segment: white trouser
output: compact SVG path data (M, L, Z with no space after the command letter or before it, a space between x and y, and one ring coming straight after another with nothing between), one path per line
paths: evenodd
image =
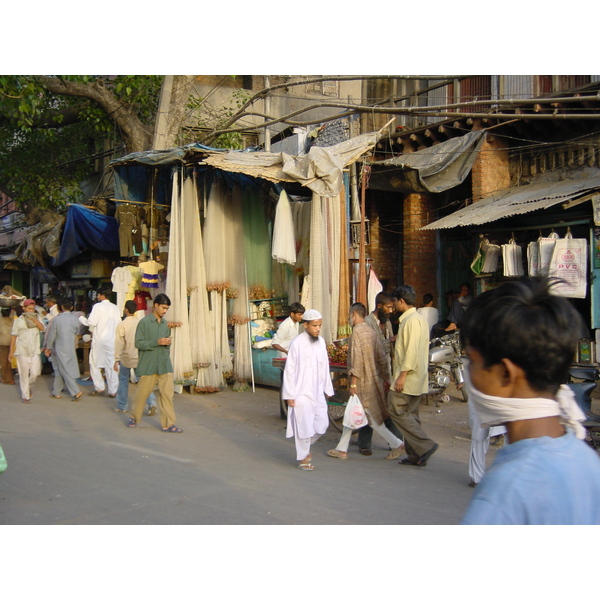
M311 444L313 444L320 438L322 434L316 434L310 438L300 438L296 435L294 436L297 458L298 461L303 461L310 454L310 450Z
M31 389L41 372L41 363L40 356L36 355L32 357L17 355L16 359L19 376L20 389L22 398L28 400L31 396Z
M104 374L106 378L106 386L100 368L96 364L94 353L92 348L89 356L90 374L96 391L102 392L107 386L108 390L108 394L115 395L118 388L118 372L114 371L114 368L104 368Z
M398 439L384 424L378 425L373 418L369 410L365 409L369 425L377 433L388 443L391 449L397 449L403 444L402 440ZM347 452L350 442L352 433L356 430L354 430L344 426L340 440L336 448L340 452Z
M486 469L486 454L489 448L490 438L495 435L505 434L507 429L503 426L485 427L481 427L478 415L471 402L469 402L469 415L471 431L471 439L469 469L469 475L472 481L476 483L480 482Z

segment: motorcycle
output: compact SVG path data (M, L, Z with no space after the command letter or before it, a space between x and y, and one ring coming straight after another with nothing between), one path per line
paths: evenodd
M586 442L595 450L600 451L600 415L592 412L592 394L596 388L599 377L598 369L592 365L588 366L575 366L571 367L567 384L575 394L575 399L587 419L582 423L587 431Z
M440 402L449 402L449 397L446 390L453 379L465 403L468 399L465 388L464 366L460 342L459 332L457 331L431 340L429 352L429 363L428 394L434 396L440 396Z

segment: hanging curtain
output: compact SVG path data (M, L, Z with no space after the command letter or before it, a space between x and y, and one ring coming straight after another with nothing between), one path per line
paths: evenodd
M179 327L171 328L172 342L170 351L173 367L173 375L175 384L188 385L195 383L193 366L189 350L190 344L188 309L186 260L186 242L184 234L181 188L182 171L174 169L173 176L170 231L169 242L169 263L167 272L166 293L172 302L169 311L169 320L181 323Z
M189 311L190 351L192 363L196 372L196 391L205 392L218 391L223 388L223 378L216 360L214 327L211 317L206 281L205 264L197 189L195 178L189 177L185 180L183 192L183 218L185 243L188 250L186 263L187 275L187 285L189 293Z
M222 179L216 178L211 187L206 208L206 214L203 231L203 240L206 274L206 287L210 297L210 314L213 327L216 369L222 378L230 376L233 368L227 333L227 291L229 287L226 271L229 234L225 217L225 193Z
M273 230L272 255L278 262L295 265L296 261L296 253L294 231L294 224L291 207L287 193L282 189L277 204Z

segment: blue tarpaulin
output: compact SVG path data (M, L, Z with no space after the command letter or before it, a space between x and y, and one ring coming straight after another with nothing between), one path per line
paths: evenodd
M79 255L85 250L92 249L108 252L119 252L120 248L118 232L119 224L115 218L100 213L83 205L72 204L69 207L63 232L60 250L57 257L52 262L52 266L58 266Z

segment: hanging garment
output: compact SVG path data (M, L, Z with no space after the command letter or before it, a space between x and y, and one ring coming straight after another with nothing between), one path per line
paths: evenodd
M119 228L118 233L119 237L120 257L130 257L134 255L133 244L133 240L134 230L139 230L139 221L138 210L134 207L128 204L119 204L116 210L115 217L119 224Z
M142 272L141 286L148 288L159 288L159 279L158 275L160 271L164 268L161 264L155 261L149 261L138 264L140 268Z
M294 230L294 224L291 207L287 193L282 189L277 206L276 211L273 230L272 253L272 257L280 263L288 263L294 265L296 262L296 254Z
M130 284L132 280L132 272L126 267L116 267L111 274L111 281L113 285L113 290L117 295L117 300L116 305L122 314L126 300L126 295L129 289Z

